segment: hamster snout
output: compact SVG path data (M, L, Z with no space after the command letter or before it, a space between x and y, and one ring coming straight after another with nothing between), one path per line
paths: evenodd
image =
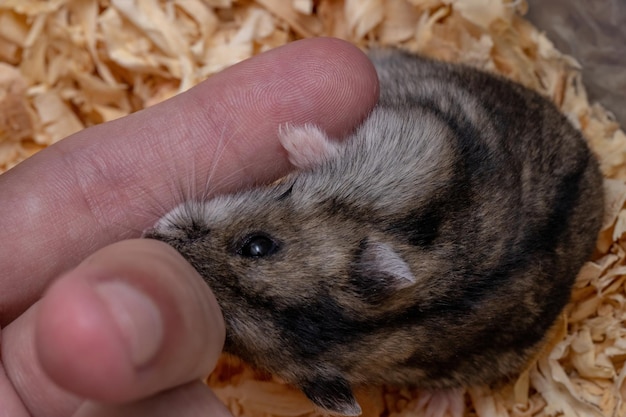
M335 414L354 415L361 413L351 387L362 384L386 384L438 388L497 383L516 375L535 352L567 302L577 272L592 253L603 214L602 180L597 163L582 137L547 99L513 82L464 66L438 62L393 50L382 50L371 53L380 77L381 93L379 104L352 136L340 144L314 126L286 127L278 135L293 164L301 169L272 185L203 201L187 201L165 216L143 235L170 243L194 266L211 287L223 311L227 329L226 350L300 388L317 405Z

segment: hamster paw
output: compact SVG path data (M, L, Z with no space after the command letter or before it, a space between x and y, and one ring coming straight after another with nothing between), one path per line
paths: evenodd
M302 126L293 126L289 124L279 127L278 137L284 149L287 151L290 163L300 169L307 169L319 165L326 160L330 159L338 154L340 149L340 144L328 138L326 134L316 126L311 124L306 124Z
M320 377L315 379L314 382L304 382L299 385L305 395L316 405L322 409L333 414L347 416L359 416L362 412L361 408L354 397L349 384L345 379L339 376L333 377Z

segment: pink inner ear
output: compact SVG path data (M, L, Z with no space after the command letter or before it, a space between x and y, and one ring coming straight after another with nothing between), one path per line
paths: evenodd
M393 279L392 285L398 289L405 288L414 285L417 280L407 263L402 258L391 246L385 243L373 241L368 243L362 255L362 260L364 269L369 269L380 273Z
M282 145L287 152L291 164L300 169L306 169L314 167L331 158L337 155L341 145L331 140L330 140L324 132L314 125L307 124L302 126L296 126L286 125L281 127L278 133L278 137Z

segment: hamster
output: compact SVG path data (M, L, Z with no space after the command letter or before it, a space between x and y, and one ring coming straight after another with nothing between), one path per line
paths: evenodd
M380 76L380 101L360 127L345 142L334 141L315 126L288 126L277 133L293 164L301 169L274 184L204 201L187 201L167 214L143 235L163 241L177 249L198 271L212 289L222 309L227 329L226 350L300 388L316 405L332 413L357 416L361 411L351 389L362 384L385 384L433 389L502 383L523 369L568 301L577 272L592 253L603 214L602 176L585 140L548 99L512 81L461 65L439 62L396 50L382 50L369 54Z

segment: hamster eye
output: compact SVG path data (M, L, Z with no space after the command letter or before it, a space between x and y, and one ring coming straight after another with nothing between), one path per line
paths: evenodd
M255 233L247 236L239 247L237 253L242 256L252 258L258 258L272 255L278 251L279 247L275 241L267 235Z

